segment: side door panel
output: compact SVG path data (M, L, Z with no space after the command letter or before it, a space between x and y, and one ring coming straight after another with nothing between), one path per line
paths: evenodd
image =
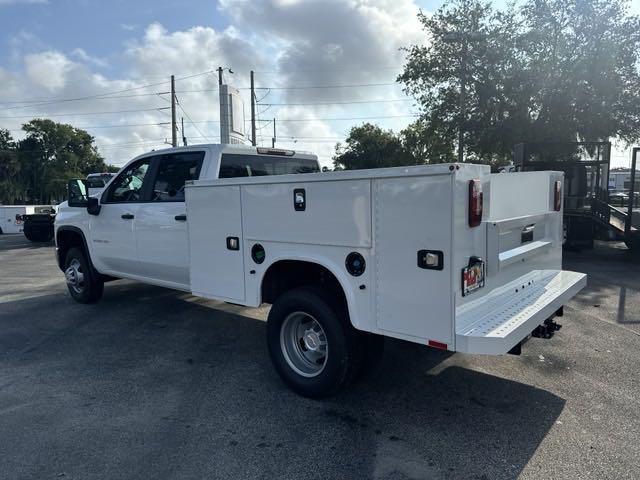
M90 216L90 250L93 263L99 271L111 271L126 274L135 274L137 258L136 246L134 234L134 223L139 204L107 204L101 206L101 213L97 216ZM127 220L123 219L122 215L134 215L133 219Z
M141 276L177 285L189 289L189 248L184 190L184 181L198 179L205 156L205 151L183 151L161 156L154 170L150 201L140 205L135 224L135 231Z
M137 216L136 227L136 240L141 275L145 277L188 286L189 282L189 260L186 221L176 220L179 215L186 215L185 202L168 202L166 203L148 203L141 205Z
M147 197L148 183L147 175L154 157L147 157L134 162L119 174L102 197L100 214L95 216L90 216L90 230L89 247L93 263L99 271L124 275L139 275L139 266L135 236L135 225L140 207Z

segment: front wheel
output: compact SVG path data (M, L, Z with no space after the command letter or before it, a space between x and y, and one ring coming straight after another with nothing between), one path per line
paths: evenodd
M345 309L318 287L301 287L285 293L274 303L269 314L267 326L267 343L270 356L276 370L282 379L292 390L301 395L312 398L321 398L334 394L356 377L361 367L363 352L360 335L350 324Z
M90 268L88 261L83 251L77 248L70 248L66 256L65 267L65 278L69 292L74 300L80 303L93 303L99 300L103 293L104 283L97 273Z

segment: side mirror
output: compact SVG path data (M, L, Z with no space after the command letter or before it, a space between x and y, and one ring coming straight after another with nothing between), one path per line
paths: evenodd
M101 206L97 197L88 197L87 203L86 208L87 206L87 212L91 215L96 215L100 214Z
M67 187L68 191L68 205L71 207L86 207L88 199L87 190L87 186L85 180L79 179L73 179L68 181Z

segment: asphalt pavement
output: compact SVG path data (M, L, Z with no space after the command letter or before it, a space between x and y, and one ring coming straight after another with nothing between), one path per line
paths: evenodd
M621 244L598 243L593 251L566 253L565 268L589 273L589 285L565 309L562 330L551 340L531 339L520 356L489 357L452 354L401 341L387 341L384 360L375 372L338 396L321 402L297 397L282 384L269 363L264 337L266 308L255 310L207 301L170 290L123 281L108 283L103 300L95 305L77 305L68 294L51 245L31 244L20 235L0 235L0 479L367 479L636 479L640 468L640 266Z

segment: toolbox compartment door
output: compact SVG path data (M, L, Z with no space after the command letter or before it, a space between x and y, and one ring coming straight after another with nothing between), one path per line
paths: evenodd
M240 185L220 186L186 187L187 218L189 237L191 290L195 295L232 302L244 303L245 297L242 216Z
M430 340L451 345L453 341L452 294L450 283L452 268L451 244L452 218L452 180L449 174L418 177L381 179L373 182L374 195L376 292L376 308L378 327L394 336L424 343ZM427 268L420 266L419 252L430 252L441 259L440 268Z

